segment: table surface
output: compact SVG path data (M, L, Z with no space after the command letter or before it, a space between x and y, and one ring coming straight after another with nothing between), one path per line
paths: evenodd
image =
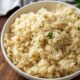
M26 79L21 76L12 69L8 64L4 58L3 53L2 55L1 47L0 49L0 80L29 80L27 79ZM8 18L10 16L3 16L5 17L0 17L0 32L2 29L4 24ZM80 80L80 76L77 77L71 80Z

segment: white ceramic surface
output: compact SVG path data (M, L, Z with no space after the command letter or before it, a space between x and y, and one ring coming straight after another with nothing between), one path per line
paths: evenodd
M28 12L34 11L33 12L37 11L41 8L44 7L48 9L48 10L52 10L54 6L56 6L58 4L63 4L73 7L77 10L78 10L79 13L80 11L78 8L77 8L69 4L63 2L57 1L45 1L47 2L44 1L42 2L38 2L32 3L23 7L18 10L11 16L10 17L5 24L2 30L1 37L1 46L3 54L6 60L13 69L22 76L29 79L34 80L69 80L79 75L80 74L80 70L70 75L64 77L52 79L39 78L32 76L28 75L17 68L9 59L6 54L6 52L4 48L4 44L3 46L4 42L4 37L5 31L6 33L9 27L9 25L11 25L16 17L23 13Z

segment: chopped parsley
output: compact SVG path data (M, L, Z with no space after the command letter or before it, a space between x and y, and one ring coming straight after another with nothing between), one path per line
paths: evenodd
M57 51L60 49L56 48L54 49Z
M78 30L80 30L80 26L79 25Z
M49 39L52 39L53 33L51 32L49 32L47 36Z
M80 8L80 0L74 0L76 4L77 7Z

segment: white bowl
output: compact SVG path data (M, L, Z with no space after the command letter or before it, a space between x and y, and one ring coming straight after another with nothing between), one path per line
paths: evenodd
M1 39L1 46L3 53L4 56L7 61L12 68L18 73L22 76L29 79L36 80L69 80L79 75L80 74L80 70L70 75L64 77L51 79L39 78L29 75L17 68L10 60L7 55L3 44L4 44L4 37L5 31L6 33L9 27L9 25L10 25L14 22L15 18L21 14L26 12L30 12L33 11L33 12L37 11L42 7L44 7L48 9L48 10L52 10L57 4L62 4L70 6L74 8L79 12L80 12L80 10L77 8L69 4L63 2L57 1L45 1L47 2L44 1L42 2L37 2L29 4L23 7L18 10L13 14L12 14L5 24L2 30Z

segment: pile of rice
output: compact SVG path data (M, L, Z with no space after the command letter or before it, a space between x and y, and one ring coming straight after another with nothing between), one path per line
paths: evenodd
M24 72L30 75L42 78L56 78L66 76L75 72L80 69L80 16L78 12L73 8L66 6L68 7L60 7L58 6L59 9L55 8L57 9L50 11L46 10L48 9L42 8L37 12L33 12L21 14L20 16L15 19L14 23L10 26L8 31L5 35L4 42L4 46L8 56L13 63L15 65Z

